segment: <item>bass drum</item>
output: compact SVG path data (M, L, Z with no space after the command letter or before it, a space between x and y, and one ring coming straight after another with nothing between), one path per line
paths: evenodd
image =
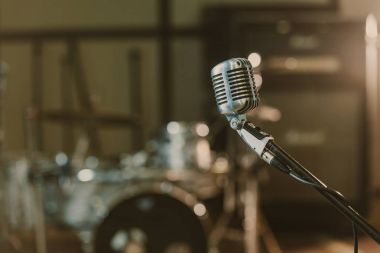
M206 232L209 227L209 222L207 210L204 204L200 202L191 194L167 182L159 183L148 183L134 187L128 187L127 194L123 193L116 203L110 210L108 214L96 228L94 238L94 249L95 253L132 253L136 252L145 253L207 253L208 249L208 244Z

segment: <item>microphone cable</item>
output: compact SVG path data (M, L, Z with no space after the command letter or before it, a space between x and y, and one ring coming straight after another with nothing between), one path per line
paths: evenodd
M348 206L350 206L350 204L344 196L339 192L327 186L324 187L311 182L299 175L292 169L280 162L278 158L273 158L276 159L278 163L287 168L287 172L282 168L281 171L286 173L292 178L297 181L308 186L324 191L331 195L333 197L343 202ZM357 228L355 222L351 221L352 223L352 227L354 243L354 253L358 253L358 233Z

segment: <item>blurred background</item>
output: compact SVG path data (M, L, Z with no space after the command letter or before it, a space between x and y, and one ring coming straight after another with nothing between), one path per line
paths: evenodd
M248 115L250 120L270 133L278 143L324 182L341 192L375 227L380 228L380 171L378 31L377 20L380 16L380 3L375 0L314 0L310 1L210 0L181 1L177 0L114 1L84 0L17 1L0 0L0 153L1 175L0 252L124 252L183 253L264 252L352 252L351 224L314 190L265 165L243 144L216 107L210 75L211 68L221 61L235 57L247 57L253 68L256 85L260 85L260 106ZM380 247L364 234L359 233L361 252L380 252Z

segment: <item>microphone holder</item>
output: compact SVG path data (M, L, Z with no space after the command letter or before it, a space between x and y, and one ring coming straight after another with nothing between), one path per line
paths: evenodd
M340 193L332 194L326 184L325 184L276 144L273 137L251 123L247 122L245 115L226 115L232 129L237 131L240 136L249 147L261 158L272 167L276 168L289 175L293 171L304 180L305 180L316 186L315 189L322 195L339 211L347 218L353 222L360 230L366 233L370 236L380 245L380 233L362 216L354 209L342 195L336 196Z

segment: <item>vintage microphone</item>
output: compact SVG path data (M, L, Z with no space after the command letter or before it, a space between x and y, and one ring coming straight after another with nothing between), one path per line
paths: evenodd
M273 137L263 131L251 123L247 121L245 113L258 106L259 100L258 90L254 83L252 66L248 60L244 58L233 58L217 64L211 71L211 76L217 105L220 113L226 116L230 125L240 136L249 147L261 158L271 166L280 170L298 181L313 187L321 194L337 209L344 215L353 222L354 230L356 226L369 235L380 245L380 233L363 217L356 211L340 193L330 188L310 172L275 143ZM355 243L355 248L357 251L357 243Z

